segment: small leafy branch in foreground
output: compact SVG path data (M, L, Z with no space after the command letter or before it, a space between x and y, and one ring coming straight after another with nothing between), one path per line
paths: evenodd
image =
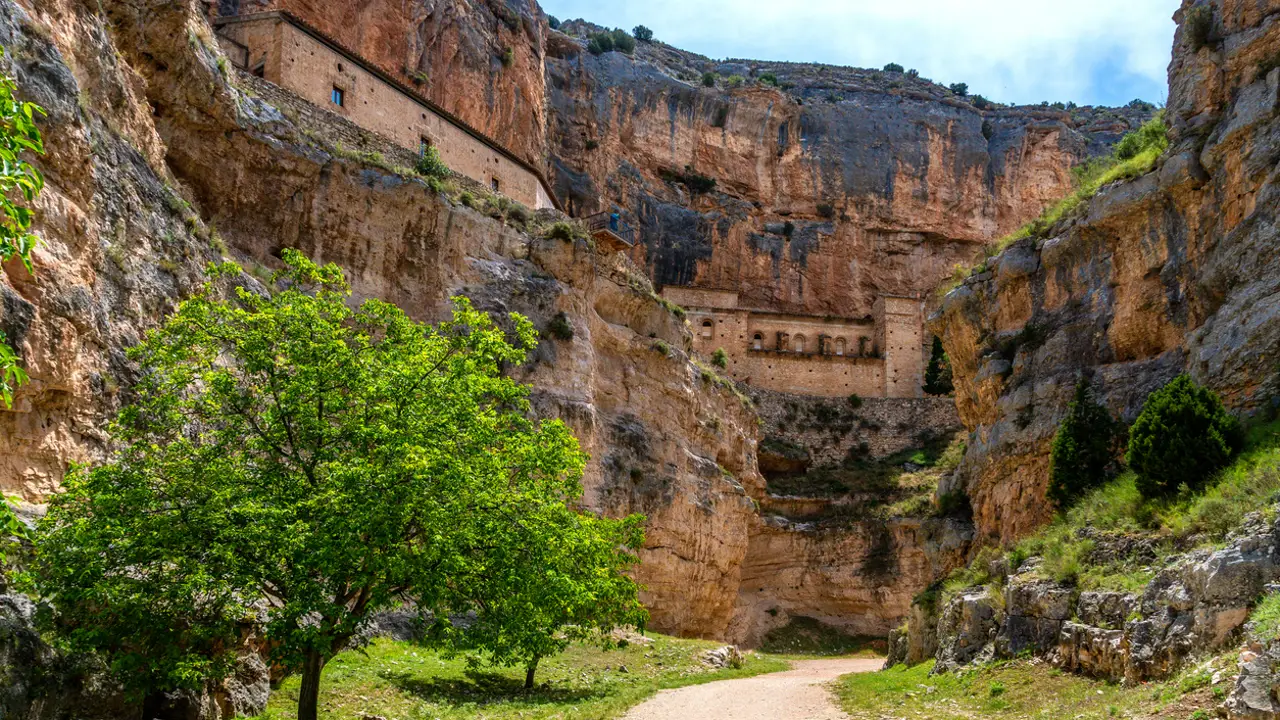
M36 236L30 232L33 214L29 206L44 187L44 179L40 171L22 158L24 152L44 154L43 138L35 122L37 116L45 116L45 110L34 103L17 100L17 85L12 78L0 75L0 264L17 257L29 272L33 272L31 253L37 242ZM26 382L27 377L19 365L17 355L4 341L4 335L0 332L0 406L10 407L17 387ZM4 520L4 509L0 507L0 521ZM0 57L5 52L0 47Z
M370 299L353 309L350 288L338 267L317 265L288 249L267 293L233 285L243 276L235 265L216 266L204 288L129 354L142 370L134 402L110 426L114 450L102 467L76 469L39 526L32 575L35 589L57 612L53 628L68 653L98 653L133 692L146 695L180 688L197 689L230 671L245 618L254 618L274 666L302 674L298 720L316 720L322 669L378 610L409 601L422 613L431 637L449 653L472 651L493 663L526 667L530 681L540 659L587 633L602 640L614 625L645 623L635 583L623 573L636 562L642 517L613 521L576 511L586 458L563 422L530 420L529 388L503 375L503 368L523 364L537 335L527 318L510 315L511 336L464 298L455 298L452 318L433 327L418 323L390 303ZM474 619L466 629L448 621L463 616Z

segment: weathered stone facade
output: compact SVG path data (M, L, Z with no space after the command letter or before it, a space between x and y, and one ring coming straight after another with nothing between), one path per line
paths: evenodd
M911 297L879 297L871 314L861 319L799 315L739 307L737 293L690 288L664 287L662 297L685 307L694 332L694 349L705 358L712 358L718 349L726 352L726 370L732 377L757 388L804 395L836 397L851 396L908 398L921 396L923 367L922 334L922 301Z
M383 70L286 12L275 11L220 18L217 22L219 38L233 62L242 57L246 71L293 92L308 101L416 152L433 145L449 168L533 209L554 208L556 201L540 172L505 148L405 87Z

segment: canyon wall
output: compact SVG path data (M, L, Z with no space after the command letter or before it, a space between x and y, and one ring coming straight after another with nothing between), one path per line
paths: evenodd
M966 457L954 481L971 496L981 539L1008 542L1047 521L1053 511L1045 498L1050 443L1078 380L1088 380L1115 415L1132 422L1148 393L1183 371L1218 392L1229 406L1246 415L1274 411L1280 384L1280 267L1276 250L1280 245L1273 209L1280 198L1275 169L1280 158L1280 125L1277 121L1280 75L1273 60L1280 51L1280 3L1212 2L1183 4L1171 67L1168 112L1172 145L1154 172L1105 189L1079 211L1042 235L1016 243L947 296L931 324L953 360L958 411L971 436ZM1210 8L1212 20L1205 44L1198 47L1186 20L1194 5Z
M1073 165L1101 151L1150 115L1148 109L979 108L932 82L904 74L816 65L711 60L657 43L638 43L634 58L618 52L593 55L582 48L584 35L598 28L576 20L549 36L547 50L550 161L556 190L567 207L587 212L615 207L635 229L641 245L632 254L658 285L694 286L739 293L740 306L797 313L859 318L869 314L878 295L924 295L983 244L1011 232L1069 191ZM698 193L680 178L685 172L715 180L714 190ZM704 71L719 76L718 87L703 87ZM725 78L737 75L744 83L732 88Z

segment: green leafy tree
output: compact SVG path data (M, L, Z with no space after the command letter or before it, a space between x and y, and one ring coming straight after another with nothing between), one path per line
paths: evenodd
M421 151L415 167L416 172L424 177L440 180L449 178L452 172L441 158L438 149L433 145L425 145Z
M33 214L29 205L44 187L44 179L39 170L21 157L27 152L43 154L44 148L42 135L35 122L36 117L46 115L44 109L34 103L18 100L16 82L10 77L0 75L0 264L18 257L29 273L33 271L31 253L38 240L30 230ZM18 364L18 357L0 332L0 404L10 408L17 387L26 382L27 377ZM0 523L4 523L7 510L0 506ZM0 47L0 57L5 52Z
M1118 453L1117 443L1118 431L1117 423L1105 407L1096 402L1088 381L1081 379L1076 388L1074 396L1067 409L1067 413L1056 434L1051 448L1049 497L1061 510L1088 491L1110 479Z
M704 87L712 88L716 86L717 74L709 71L703 74L702 79L702 83Z
M712 363L717 367L723 369L727 368L728 364L728 357L726 351L722 348L717 348L712 355Z
M639 41L647 43L652 43L654 35L651 29L643 25L637 25L633 30L634 38Z
M636 43L636 39L622 29L615 29L610 33L614 49L625 54L630 55L634 53Z
M895 73L904 73L904 67L897 63L890 62L883 67L884 72Z
M515 555L551 552L597 582L632 588L616 578L627 562L626 554L600 555L595 531L613 541L619 525L569 511L564 504L578 498L585 458L566 425L529 420L528 388L502 375L503 367L522 364L537 335L529 320L512 314L515 342L464 298L455 299L452 319L433 327L415 322L394 306L374 299L350 308L351 291L337 266L318 266L288 249L270 292L225 287L244 275L233 264L214 268L209 283L130 353L142 370L134 404L122 411L111 429L115 450L105 466L74 471L40 527L33 573L36 589L57 609L57 626L70 651L99 651L135 692L195 686L227 672L245 619L259 623L277 664L302 672L298 719L315 720L322 668L377 610L408 600L443 617L456 596L487 603L486 586L453 586L486 576L486 568L509 568Z
M940 338L935 336L932 344L930 361L926 369L923 388L926 393L932 395L946 395L954 391L951 365Z
M949 86L949 90L956 95L963 97L968 95L968 85L965 83L956 83Z
M633 551L643 544L642 518L634 517L621 522L581 515L558 503L548 503L533 494L522 501L539 505L534 513L539 524L510 522L496 514L480 525L482 536L498 550L489 554L484 564L470 564L468 575L455 575L446 602L451 614L438 617L427 636L448 655L471 651L492 664L526 668L526 688L533 688L539 660L562 651L573 640L592 639L610 645L609 630L622 625L644 626L648 616L638 601L635 581L618 573L599 573L596 568L629 567L638 561ZM451 618L466 618L456 625Z
M1194 383L1188 375L1182 375L1148 397L1141 413L1131 428L1126 461L1137 476L1137 486L1143 497L1154 498L1173 496L1184 486L1193 491L1201 488L1243 448L1244 436L1240 422L1226 410L1215 393Z

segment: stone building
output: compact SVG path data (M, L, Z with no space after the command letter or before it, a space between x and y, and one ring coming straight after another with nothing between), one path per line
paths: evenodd
M694 288L668 286L662 292L663 297L686 308L694 336L694 351L709 358L719 349L726 351L728 374L735 379L759 388L796 394L841 397L855 394L868 397L912 398L922 396L924 360L921 299L910 297L881 296L875 303L871 314L859 319L796 315L738 306L738 293Z
M434 146L448 168L533 209L560 207L542 172L509 150L436 105L361 56L286 11L271 11L218 17L215 21L220 42L233 64L363 128L379 134L416 153Z

